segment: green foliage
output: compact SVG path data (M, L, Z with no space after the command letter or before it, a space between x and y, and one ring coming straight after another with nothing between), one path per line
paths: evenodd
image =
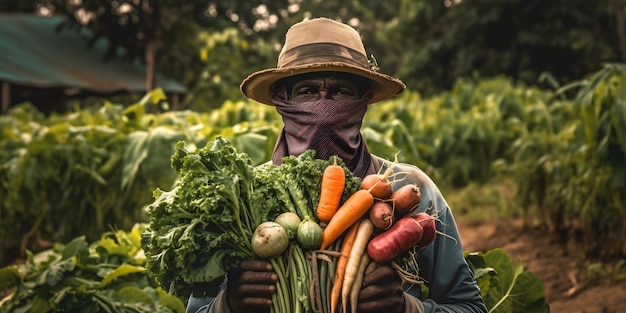
M404 79L411 88L429 95L451 88L458 77L491 77L497 75L505 75L535 85L542 72L550 72L560 81L570 82L593 70L602 62L618 60L620 53L614 39L618 31L613 23L614 19L610 1L606 0L590 2L582 0L568 1L530 1L510 0L502 1L483 0L479 1L445 1L406 3L397 19L397 23L384 32L392 36L388 43L405 48L392 56L396 66L384 64L382 68L397 69L395 74Z
M185 101L191 109L201 112L205 112L219 108L226 100L235 101L244 100L244 98L238 87L247 74L251 73L255 70L260 70L262 66L271 67L276 65L276 52L271 42L244 38L236 28L228 28L220 31L202 31L198 33L197 44L199 48L198 61L199 72L193 82L193 86Z
M148 205L149 225L142 237L142 244L147 258L146 267L169 292L184 299L192 295L216 297L225 274L238 265L241 260L256 257L251 243L254 232L261 223L274 220L282 212L292 212L298 214L302 220L316 218L314 209L318 203L322 173L332 160L316 160L311 150L297 156L286 157L281 166L269 164L253 167L248 154L238 152L230 142L219 136L201 149L189 150L182 141L177 143L176 150L171 159L171 166L179 177L173 189L166 191L158 189L154 192L155 201ZM343 200L360 188L360 179L352 176L342 163L347 174Z
M166 106L165 97L160 90L155 90L136 103L127 107L106 102L101 107L45 117L30 105L25 104L14 108L8 115L0 117L0 125L2 135L0 157L0 225L3 230L0 234L1 250L0 259L2 263L19 257L40 238L53 241L66 241L81 234L92 240L111 226L126 228L138 221L147 220L142 207L152 200L151 191L156 187L171 189L176 176L169 166L175 143L181 139L200 146L216 135L221 134L226 138L233 138L233 144L241 151L249 152L256 165L268 160L281 123L268 108L249 106L243 102L225 104L220 111L202 115L189 111L178 111L162 113L150 113L157 107Z
M515 176L518 187L517 197L529 216L534 216L553 231L567 234L591 255L612 256L626 253L626 231L624 202L626 169L623 162L626 158L626 145L622 140L626 130L623 126L626 111L621 97L626 87L626 68L620 64L607 64L603 69L573 85L562 87L561 92L578 87L575 99L567 102L556 100L528 107L525 128L511 145L507 160L497 161L497 169L505 175ZM577 237L580 230L583 238ZM586 241L584 237L595 238Z
M375 153L379 153L384 157L389 157L399 150L398 160L419 165L438 181L449 187L464 186L471 182L485 182L492 178L491 163L502 156L512 141L519 136L519 124L524 122L524 109L526 105L549 100L550 93L520 84L514 84L510 78L501 77L487 80L459 80L452 90L427 99L422 99L417 94L409 92L398 98L371 106L364 122L364 135Z
M57 245L52 249L33 254L29 252L25 264L8 266L0 269L0 291L8 291L8 295L0 303L0 312L176 312L181 313L185 311L185 306L182 300L166 293L150 278L143 266L145 259L140 243L140 237L145 228L145 224L135 224L130 232L110 231L103 234L100 239L90 244L82 236L75 238L65 245Z
M525 270L523 265L520 262L514 263L506 253L500 249L494 249L484 253L480 252L476 253L466 253L465 258L473 272L478 285L481 290L481 294L490 313L505 312L549 312L550 308L545 301L543 285L539 277L535 274Z
M587 1L583 0L533 1L510 0L500 1L487 0L465 1L360 0L341 2L317 1L208 1L204 0L158 1L105 0L72 2L61 0L38 0L19 5L0 3L8 11L25 11L29 5L34 10L39 6L69 17L74 22L67 24L76 28L79 16L92 15L87 26L95 32L89 43L103 36L111 41L110 57L117 52L117 47L125 47L126 57L144 59L152 46L158 49L155 60L158 71L183 83L190 91L185 101L185 107L201 110L218 107L224 99L237 100L241 97L238 91L240 81L253 71L274 66L287 28L304 18L324 16L341 20L356 27L362 35L368 54L374 55L382 72L401 78L412 89L430 97L453 87L458 77L484 78L504 75L535 85L542 74L548 72L558 81L569 82L595 70L599 63L620 61L620 31L613 0Z

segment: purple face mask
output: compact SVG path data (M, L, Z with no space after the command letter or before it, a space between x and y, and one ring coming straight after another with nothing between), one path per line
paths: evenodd
M278 112L282 117L284 126L274 150L272 159L275 164L281 164L283 156L298 155L309 149L316 150L315 158L327 160L335 155L341 158L354 175L361 177L374 172L371 156L360 132L362 121L367 109L368 103L371 97L371 92L367 92L365 96L358 99L339 100L331 99L317 99L303 102L289 100L288 92L284 86L278 86L272 101Z

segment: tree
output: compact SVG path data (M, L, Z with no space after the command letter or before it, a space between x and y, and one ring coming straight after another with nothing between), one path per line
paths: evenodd
M444 2L414 2L405 0L397 24L385 33L397 37L408 52L400 54L397 75L405 79L410 86L425 93L430 93L449 88L457 77L466 76L486 77L502 74L533 84L538 84L538 79L543 72L549 72L562 83L577 79L599 68L602 62L619 60L615 22L609 1L563 0L550 1L534 0L484 0Z

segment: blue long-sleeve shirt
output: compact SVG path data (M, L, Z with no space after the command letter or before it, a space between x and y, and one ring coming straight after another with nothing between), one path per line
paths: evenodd
M422 250L417 259L419 267L419 276L424 280L428 290L428 297L422 301L421 287L405 285L405 312L488 312L472 273L464 257L464 252L455 220L451 210L439 189L429 176L420 169L412 165L400 163L393 165L393 190L397 190L402 186L409 184L415 184L420 188L421 196L420 205L416 212L429 210L429 214L435 214L437 218L436 226L438 232L446 234L446 236L437 235L432 243ZM216 298L200 298L190 297L187 307L187 313L222 312L229 312L222 298L223 292ZM374 157L375 168L385 170L391 163L379 157Z

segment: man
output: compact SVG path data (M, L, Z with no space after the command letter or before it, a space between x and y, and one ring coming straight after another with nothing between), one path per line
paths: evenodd
M309 149L315 150L317 158L326 159L336 154L356 176L362 177L388 167L390 163L370 153L359 131L368 105L395 96L405 89L404 82L371 69L362 41L357 31L350 26L325 18L317 18L297 23L288 30L284 46L279 56L277 68L267 69L251 74L242 82L241 91L249 98L265 104L274 106L283 119L284 127L276 144L272 159L275 164L280 164L284 156L300 154ZM451 211L437 187L427 175L415 166L395 163L393 171L403 177L394 184L394 191L406 183L420 186L421 196L420 211L432 210L438 217L437 230L447 235L438 237L418 255L420 274L429 290L427 299L423 300L420 286L404 284L392 267L369 263L359 295L358 312L483 312L487 311L471 272L465 261L457 228ZM277 277L269 262L261 260L246 260L241 262L238 270L228 274L225 289L214 299L199 299L190 297L187 312L268 312Z

